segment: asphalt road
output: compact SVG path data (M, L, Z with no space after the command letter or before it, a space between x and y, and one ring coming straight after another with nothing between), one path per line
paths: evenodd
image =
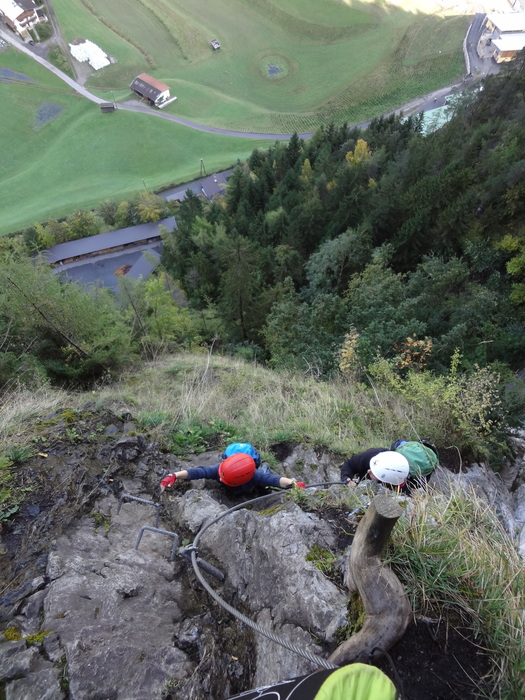
M212 127L178 117L140 104L121 103L116 106L122 110L145 114L177 123L190 128L208 133L231 136L240 138L276 140L289 140L292 134L271 134L237 131ZM96 96L37 53L36 48L17 39L12 32L0 28L0 37L13 46L26 54L45 67L70 86L78 93L89 100L99 105L108 101ZM302 134L306 138L312 134Z
M0 37L5 41L29 56L49 70L62 80L72 87L75 91L93 102L100 104L107 101L92 94L81 85L57 68L43 57L37 54L36 48L17 39L12 32L0 28Z

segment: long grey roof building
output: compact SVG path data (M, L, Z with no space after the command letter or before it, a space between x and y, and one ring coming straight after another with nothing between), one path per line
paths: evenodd
M123 248L159 240L161 236L161 225L171 231L177 227L175 217L169 217L158 222L143 224L93 236L56 245L43 252L44 257L52 264L56 264L106 252L113 250L119 250Z

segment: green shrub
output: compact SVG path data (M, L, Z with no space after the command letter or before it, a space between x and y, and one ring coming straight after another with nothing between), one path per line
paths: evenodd
M47 58L54 66L58 68L71 77L73 77L71 68L67 58L61 50L60 48L56 47L48 52Z
M455 445L465 458L485 459L491 456L500 456L505 447L502 441L506 426L506 411L502 401L502 388L499 376L489 369L476 367L470 371L460 372L461 355L458 351L453 356L449 373L445 375L436 375L431 372L410 371L404 376L400 376L392 362L381 358L367 369L379 403L378 414L372 419L389 430L390 435L421 437L427 437L438 445Z
M19 510L19 503L23 500L23 496L27 490L17 490L13 484L14 474L12 469L13 465L12 461L6 455L0 455L0 523L7 520Z
M51 22L42 22L38 24L37 29L38 37L40 41L44 41L48 39L52 36L53 32L53 28Z
M23 638L20 632L16 627L12 626L11 626L3 632L4 637L9 641L17 641Z
M194 421L189 421L179 427L177 431L168 436L167 440L171 450L176 454L181 456L193 453L203 452L209 449L216 449L221 448L227 444L236 440L236 432L234 428L222 419L213 419L206 422Z
M34 454L34 452L31 446L19 444L14 445L5 452L5 457L12 462L16 464L22 463L30 459Z
M44 639L47 635L52 634L52 630L42 630L35 634L26 636L24 639L28 647L32 644L37 644L42 643Z
M139 426L143 429L158 427L169 422L171 418L171 414L165 411L158 410L156 411L139 411L136 417Z

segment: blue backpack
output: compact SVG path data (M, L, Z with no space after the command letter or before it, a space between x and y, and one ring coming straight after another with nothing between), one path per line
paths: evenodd
M256 449L249 443L232 443L227 446L222 455L223 460L235 454L241 453L246 454L253 458L255 462L257 469L261 463L261 459L260 455Z

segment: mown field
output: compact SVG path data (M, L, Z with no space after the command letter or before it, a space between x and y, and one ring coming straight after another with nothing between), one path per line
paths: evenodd
M469 22L467 17L437 15L434 2L404 2L393 5L382 0L363 2L344 0L229 0L221 3L208 0L88 0L54 0L54 6L66 39L90 38L118 61L93 76L88 84L100 94L112 89L124 96L133 77L144 70L167 83L179 100L167 109L178 115L207 124L241 130L271 133L312 132L325 120L360 122L397 107L411 99L456 80L462 72L461 45ZM218 38L222 48L215 53L209 44L211 39Z
M77 95L64 83L26 56L12 49L0 51L0 100L3 109L0 124L0 142L3 148L0 163L0 235L83 208L92 207L107 198L124 199L143 187L142 178L150 190L165 184L184 182L199 176L201 157L209 173L247 156L261 141L223 137L191 130L163 120L121 111L104 115L96 105ZM30 77L31 81L16 77L9 82L2 82L1 75L7 69L18 75Z
M440 16L431 0L402 1L404 10L381 0L351 3L347 0L237 0L225 2L203 0L54 0L53 4L66 41L86 38L97 43L117 62L91 76L86 87L103 97L120 101L131 97L129 83L139 72L148 72L167 83L178 98L166 111L208 125L260 133L310 133L328 121L358 123L399 106L413 98L454 81L462 72L461 45L469 19L464 16ZM194 131L163 120L122 112L106 115L36 63L12 49L0 51L0 69L17 71L32 80L0 80L2 158L0 162L0 235L31 224L97 205L102 199L131 197L145 182L149 190L198 177L202 157L209 172L225 168L248 155L257 146L267 147L269 142L220 136ZM214 53L209 43L212 38L220 39L221 50Z

